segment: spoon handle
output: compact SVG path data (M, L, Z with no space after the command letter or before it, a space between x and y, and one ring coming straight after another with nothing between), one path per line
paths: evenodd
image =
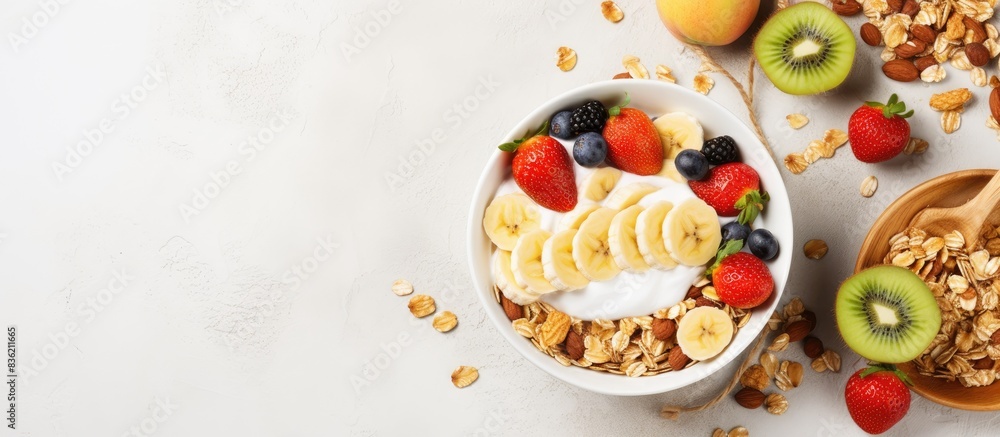
M998 171L991 179L988 183L974 198L964 205L965 212L970 215L967 216L971 223L976 223L980 224L984 223L986 219L994 210L1000 202L1000 171Z

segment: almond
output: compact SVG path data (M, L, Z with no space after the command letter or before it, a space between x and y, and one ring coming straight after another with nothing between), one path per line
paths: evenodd
M816 358L822 355L825 350L821 340L813 336L809 336L805 338L803 345L803 350L807 357L812 358Z
M677 371L683 369L687 364L690 360L683 352L679 346L674 346L670 351L668 357L668 363L673 370Z
M920 73L912 62L900 59L896 59L888 62L883 65L882 68L883 73L890 79L901 82L911 82L917 79Z
M844 16L851 16L860 13L862 10L862 5L855 0L848 0L842 3L834 2L832 4L832 10L839 15Z
M887 0L886 3L887 3L891 13L897 13L901 11L903 6L904 0Z
M982 370L988 369L992 369L995 363L993 359L987 356L981 359L977 360L973 366L973 369Z
M810 323L806 320L800 320L789 324L785 327L785 331L789 336L789 342L796 342L805 338L811 331Z
M905 59L911 58L923 52L926 48L926 43L920 40L915 39L904 44L897 46L894 51L898 58Z
M922 72L926 69L934 65L938 65L938 63L932 55L924 56L919 57L914 60L915 65L918 71Z
M1000 330L996 330L992 335L990 341L992 345L1000 345ZM998 89L994 89L994 94L997 90Z
M970 63L974 66L980 67L986 65L991 58L989 50L981 43L975 42L965 45L965 52Z
M919 24L915 24L911 26L910 31L914 38L918 40L922 41L928 44L933 44L937 37L937 33L934 29L927 25Z
M965 16L962 21L965 26L967 31L972 31L972 42L978 43L982 44L988 37L988 34L982 24L971 17Z
M815 313L810 310L805 310L801 315L804 319L810 323L810 330L814 330L817 324L817 319Z
M710 306L718 308L721 306L719 304L703 296L699 296L695 302L695 307Z
M902 6L901 13L902 13L911 17L911 19L915 17L919 12L920 8L918 3L914 0L906 0Z
M735 398L737 403L741 406L748 409L756 409L763 405L766 396L759 390L748 387L744 387L736 393Z
M584 356L585 348L582 337L573 330L571 329L567 335L565 343L565 349L568 356L574 360L579 360Z
M521 306L514 303L501 294L500 297L501 303L504 311L509 320L513 321L524 317L523 310Z
M860 28L859 32L862 40L867 44L871 46L876 46L880 45L882 41L882 37L881 33L877 27L869 22L865 22Z
M624 73L619 73L614 76L613 75L613 79L630 79L633 77L627 72L622 72Z
M989 105L991 114L995 120L1000 120L1000 88L993 88L989 97ZM995 333L994 335L995 339L997 336ZM995 344L999 342L994 341ZM996 331L1000 333L1000 330Z
M654 318L652 325L653 336L662 341L669 341L676 331L676 322L668 319L660 319Z

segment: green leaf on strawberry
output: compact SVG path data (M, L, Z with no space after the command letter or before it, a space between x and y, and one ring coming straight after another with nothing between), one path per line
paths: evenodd
M548 121L547 120L534 132L530 131L526 132L525 136L520 139L515 140L511 142L501 144L498 148L503 151L508 152L515 152L522 143L533 137L545 134L548 130Z
M741 240L733 240L729 241L723 246L719 250L712 265L706 270L706 276L710 277L714 271L725 258L742 250L745 241Z
M609 109L608 112L609 116L616 116L620 115L621 109L627 106L630 102L630 96L626 91L625 98L624 102Z
M768 192L763 192L756 190L745 193L734 205L740 211L737 219L740 224L749 225L753 223L770 199Z
M902 118L908 118L913 115L914 111L913 110L907 111L905 103L898 100L898 96L896 94L892 94L888 102L884 104L880 102L869 101L864 104L867 106L881 110L885 118L890 119L895 115L898 115Z

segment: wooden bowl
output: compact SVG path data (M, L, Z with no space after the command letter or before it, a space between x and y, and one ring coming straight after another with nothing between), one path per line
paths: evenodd
M905 229L915 215L924 207L948 207L959 206L975 196L989 181L997 170L987 170L967 170L943 175L930 180L910 190L895 201L880 215L871 228L860 250L855 268L855 273L872 266L883 264L883 258L889 250L889 238ZM925 398L939 404L960 409L978 411L989 411L1000 410L1000 382L984 387L967 388L956 382L920 375L911 363L904 363L897 366L911 378L914 384L913 390ZM991 220L995 220L1000 214L1000 209L991 216Z

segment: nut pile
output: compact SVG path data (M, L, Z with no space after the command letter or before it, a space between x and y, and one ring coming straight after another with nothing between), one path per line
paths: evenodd
M890 240L891 247L884 262L907 268L919 275L930 288L942 313L942 326L934 340L914 363L922 375L956 381L968 387L986 386L996 381L1000 367L997 363L1000 358L1000 276L1000 229L987 225L978 247L970 253L965 248L965 237L957 231L943 236L932 236L921 230L912 228L893 236Z
M650 376L684 368L696 362L685 355L676 344L677 323L682 319L687 311L700 306L713 306L723 309L732 318L737 331L748 323L752 313L748 310L736 309L718 301L707 279L690 288L684 300L671 307L662 309L651 315L617 320L600 319L584 321L560 312L547 303L542 301L523 306L510 302L495 286L494 297L501 306L516 332L529 340L540 351L552 357L561 364L632 377Z
M788 399L781 393L764 393L773 380L776 387L783 392L787 392L801 384L804 376L804 366L798 362L779 359L775 353L785 351L790 344L802 341L805 354L813 360L811 367L818 372L829 370L838 372L840 368L840 356L834 351L825 349L821 341L817 338L809 335L816 325L816 317L814 313L806 309L800 299L796 297L780 310L773 313L768 323L769 330L781 333L774 338L768 348L760 357L758 363L748 367L740 377L741 388L734 396L737 403L744 408L755 409L764 406L769 413L779 415L788 410Z
M919 79L928 82L939 82L947 76L942 64L948 62L956 69L970 72L973 84L984 87L987 83L987 76L983 67L1000 54L1000 36L996 27L986 21L993 16L996 0L864 0L860 10L869 20L859 30L861 39L867 44L873 46L884 46L881 58L885 63L882 68L884 74L892 80L907 82ZM835 0L833 10L843 15L852 15L859 11L854 0L839 3Z

